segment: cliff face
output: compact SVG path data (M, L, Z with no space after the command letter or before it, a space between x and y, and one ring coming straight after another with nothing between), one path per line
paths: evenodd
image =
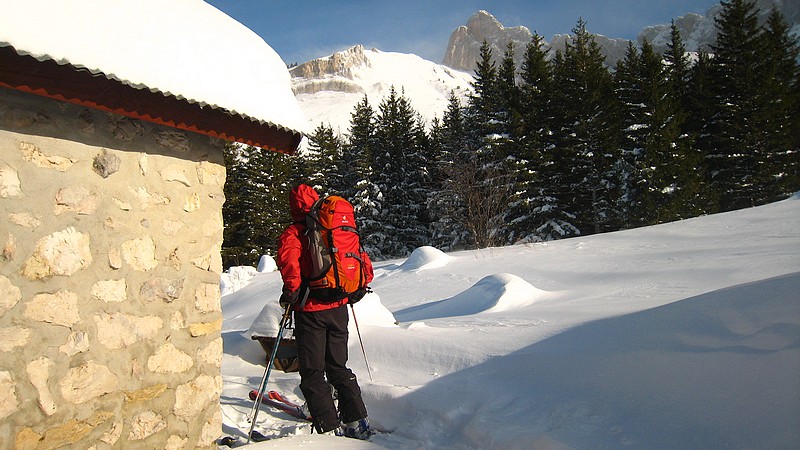
M301 108L314 128L321 123L331 126L337 132L346 133L350 125L350 119L356 105L367 98L371 107L376 108L393 90L409 99L413 107L429 125L435 117L440 117L447 108L450 95L454 93L459 99L465 99L471 91L472 76L423 59L415 55L381 51L376 49L366 49L360 45L323 58L316 59L291 69L292 87Z
M533 35L525 26L511 27L505 27L489 13L483 10L474 14L468 21L467 25L458 27L451 35L445 55L443 64L452 68L468 72L473 72L480 57L480 48L484 40L490 45L495 63L499 64L505 53L509 42L513 42L515 53L514 59L517 67L521 67L526 46L530 43ZM606 58L608 64L613 65L617 59L623 57L627 48L627 40L610 38L603 36L596 36L596 40L601 46L601 51ZM550 55L553 56L557 50L564 50L569 35L564 34L554 36L550 45Z
M523 26L506 28L488 12L481 10L476 13L468 20L467 25L458 27L451 35L445 56L442 64L457 70L465 71L470 73L474 70L476 61L480 59L480 48L484 40L490 45L494 59L499 62L506 51L508 42L513 42L515 49L515 60L519 66L525 46L531 41L532 35L529 29Z
M291 77L300 78L321 78L325 76L342 76L348 78L352 78L352 68L359 66L369 66L370 63L365 54L363 45L358 45L349 49L335 53L327 57L311 60L295 67L290 70Z
M715 20L722 10L722 6L718 4L708 11L705 16L691 13L675 18L674 22L680 32L684 44L688 52L710 51L710 45L716 41L717 35ZM784 20L795 34L800 34L800 3L795 0L756 0L755 5L757 10L756 14L760 24L765 23L773 8L783 15ZM670 23L645 27L639 34L637 40L640 44L646 38L657 52L664 52L670 40Z
M335 53L327 57L312 60L290 69L290 73L292 77L292 88L295 94L313 94L323 91L328 91L348 93L364 93L363 89L354 79L354 69L361 67L370 67L370 61L365 53L363 45L358 45L349 49Z
M532 33L524 26L506 28L489 13L482 10L474 14L465 25L459 27L451 34L443 62L446 66L469 73L473 72L480 57L480 47L484 39L491 46L494 62L499 63L505 53L508 42L513 42L515 50L515 64L520 68L525 47L531 41ZM691 13L675 18L674 22L681 34L686 50L690 52L709 51L711 45L716 39L715 19L722 9L719 4L710 9L705 16ZM794 33L800 35L800 3L795 0L756 0L759 21L763 24L773 8L781 12ZM670 39L671 27L669 23L644 27L637 37L638 46L645 40L652 44L655 51L661 53L667 50ZM599 45L609 67L613 67L619 59L623 58L628 48L628 40L624 39L595 35L595 40ZM555 34L547 44L551 58L559 50L563 51L570 38L570 34Z

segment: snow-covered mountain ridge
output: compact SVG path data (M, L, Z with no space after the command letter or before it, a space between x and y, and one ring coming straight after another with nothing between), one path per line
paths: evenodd
M360 45L320 58L309 61L290 69L293 90L302 110L308 118L311 130L322 124L331 126L336 133L347 134L354 106L366 96L375 111L393 87L407 98L414 108L429 125L435 117L443 117L451 90L463 100L471 91L472 75L479 56L479 48L484 39L489 43L496 59L502 58L508 41L515 43L517 67L521 67L524 46L530 41L532 34L526 26L506 27L487 11L482 10L477 12L451 34L443 63L437 64L413 54L385 52L373 48L368 50ZM682 35L687 51L707 50L716 37L714 21L721 9L719 3L703 16L691 13L675 18L675 23ZM794 33L800 36L800 2L793 0L758 0L759 19L763 22L773 7L777 8L792 27ZM629 40L596 35L596 39L610 67L625 55ZM656 51L663 52L670 39L670 23L644 27L636 40L641 43L645 39L652 43ZM550 39L551 54L564 49L569 38L569 34L556 34ZM591 22L587 26L591 33Z
M377 111L380 103L393 88L408 99L413 107L429 125L434 117L441 117L446 108L451 91L463 99L471 90L473 76L423 59L416 55L381 51L376 49L367 50L359 45L343 51L304 63L291 69L292 85L299 105L309 119L312 128L322 124L331 126L336 133L347 134L354 107L366 96L373 109Z
M481 10L472 15L465 25L460 26L452 32L443 62L445 66L472 73L479 58L479 49L484 40L489 44L496 61L501 59L509 42L513 42L516 50L515 61L520 68L522 62L523 50L532 37L530 29L524 26L506 27L487 11ZM715 20L722 10L721 4L717 4L708 10L705 15L690 13L674 18L674 22L681 34L686 50L690 52L709 51L716 38ZM800 2L793 0L756 0L756 6L760 23L764 23L772 10L776 9L781 12L795 35L800 35ZM655 51L662 53L666 51L671 38L671 24L646 25L637 36L636 43L640 45L645 39L652 44ZM630 42L626 39L595 34L595 38L609 67L613 67L618 60L624 57ZM547 41L545 35L545 44L549 45L551 58L559 50L563 51L570 37L568 29L564 34L556 34ZM592 22L587 22L587 30L592 33Z
M721 4L717 4L708 11L705 16L691 13L675 18L674 22L679 30L687 51L694 52L703 50L708 51L712 43L716 40L717 34L715 26L715 20L719 15L722 9ZM800 35L800 2L793 0L756 0L757 17L760 23L765 23L772 10L776 9L783 15L786 22L790 27L795 35ZM640 44L645 38L652 44L655 50L661 52L665 51L670 40L670 24L646 26L639 34L637 40Z

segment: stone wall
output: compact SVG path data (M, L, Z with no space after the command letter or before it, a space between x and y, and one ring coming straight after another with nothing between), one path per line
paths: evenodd
M225 178L222 141L0 87L0 345L0 449L68 448L217 448L213 441L222 433L220 408L222 343L219 283L221 264L223 186Z

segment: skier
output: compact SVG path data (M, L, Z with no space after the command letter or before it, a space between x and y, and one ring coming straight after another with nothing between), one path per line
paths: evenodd
M366 439L372 434L356 376L346 365L348 357L348 325L349 317L346 305L360 300L366 293L366 288L360 289L349 297L332 302L324 302L316 299L305 282L311 269L311 263L307 254L306 216L320 195L310 186L301 183L289 193L289 204L293 223L286 228L279 238L279 247L276 261L283 280L283 290L279 302L283 309L293 304L298 357L301 380L300 386L313 419L313 427L319 433L327 433L362 439ZM366 283L371 282L373 277L371 262L366 258ZM334 387L338 396L338 416L328 383Z

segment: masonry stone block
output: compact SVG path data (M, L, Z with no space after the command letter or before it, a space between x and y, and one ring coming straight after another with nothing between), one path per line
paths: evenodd
M54 293L42 293L34 295L32 299L26 303L24 315L31 320L49 323L66 327L70 327L81 321L79 310L77 293L64 290L60 290Z
M71 168L76 161L70 158L57 155L48 155L44 153L35 145L29 142L19 142L19 148L24 160L34 164L38 167L43 168L53 169L61 172L65 172Z
M171 343L166 343L158 348L152 356L148 360L147 364L148 370L158 373L183 373L189 370L194 364L193 358L184 352L179 350Z
M205 410L207 406L218 399L222 388L222 380L220 376L213 377L206 375L202 375L188 383L180 385L176 390L176 398L173 413L184 421L189 421L193 420Z
M110 280L101 280L97 282L92 286L91 293L93 297L105 301L106 303L121 302L127 300L127 289L126 280L124 279Z
M104 149L102 149L100 153L95 156L92 167L94 171L102 177L107 178L115 173L119 171L121 162L120 158Z
M162 415L156 413L156 412L148 410L140 413L133 417L130 428L131 428L128 438L129 441L135 441L144 439L166 428L166 423Z
M7 164L0 164L0 198L4 198L15 197L21 195L22 191L19 178L16 170Z
M163 320L159 317L150 315L141 317L119 312L110 314L102 312L94 315L94 320L97 330L97 338L100 344L109 349L121 349L133 344L146 340L153 339L163 327Z
M4 315L9 310L15 306L21 299L21 290L15 285L14 285L10 279L0 274L0 292L4 293L0 297L0 317Z
M6 371L0 371L0 420L3 420L17 410L19 403L16 393L16 385L10 372Z
M46 236L38 241L32 255L25 263L22 274L30 279L40 279L56 275L69 276L89 266L93 259L90 247L90 240L89 235L78 231L71 226L66 229Z
M156 267L159 264L155 257L155 244L151 236L147 235L140 238L132 239L122 244L122 256L125 262L131 266L133 270L140 271L148 271Z
M50 377L50 369L53 364L51 360L45 357L41 357L28 363L26 368L29 380L36 390L38 394L38 404L43 413L48 416L52 415L56 412L57 408L48 386L48 381Z
M61 395L66 401L77 404L86 402L99 396L113 392L117 389L119 382L119 378L106 366L90 360L76 367L69 369L66 374L59 382Z

